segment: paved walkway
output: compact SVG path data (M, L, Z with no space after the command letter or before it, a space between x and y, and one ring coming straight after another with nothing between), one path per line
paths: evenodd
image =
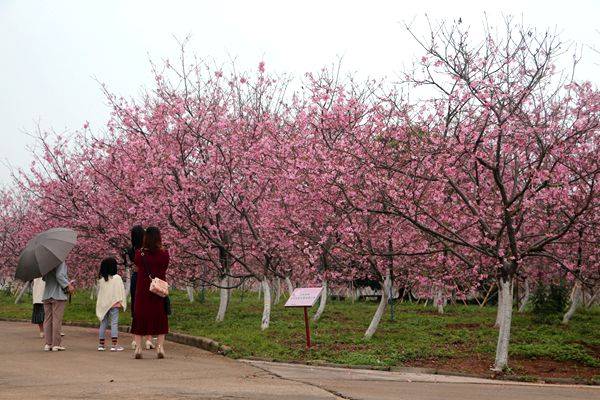
M266 399L408 399L412 400L435 399L532 399L556 400L571 399L600 400L600 388L594 387L516 384L456 377L353 370L255 362L239 362L194 348L167 342L167 360L155 360L153 352L145 352L144 360L134 360L130 351L116 353L96 351L96 330L65 326L64 345L68 347L68 351L55 353L42 351L42 342L31 324L0 322L0 335L3 339L0 349L0 399L84 399ZM123 344L130 342L129 335L122 335Z
M575 399L600 400L600 386L564 385L554 385L516 382L464 377L413 373L347 369L324 367L316 367L293 364L260 362L243 360L246 362L285 379L307 383L326 389L345 398L367 400L375 399L388 400L436 400L440 399L449 400L507 400L511 399L536 400L560 400Z

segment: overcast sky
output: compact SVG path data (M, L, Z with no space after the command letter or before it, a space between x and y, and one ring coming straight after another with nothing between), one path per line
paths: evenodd
M191 34L190 51L224 64L233 57L240 68L255 69L259 61L264 60L268 68L280 72L289 72L296 76L330 65L342 55L344 68L364 75L393 77L420 53L403 29L403 22L414 21L415 28L425 32L424 13L435 19L445 18L451 20L461 17L464 23L480 28L485 11L492 23L499 23L504 15L510 14L539 29L557 29L563 40L578 43L583 46L584 60L579 70L579 78L599 82L600 57L584 46L600 47L600 1L568 1L528 0L495 2L483 1L449 1L419 0L411 1L343 0L261 1L255 0L225 1L129 1L123 0L61 1L0 0L0 159L17 167L25 167L31 162L26 147L33 142L26 132L32 132L38 124L44 130L66 131L80 128L87 119L94 130L102 130L109 112L96 79L107 84L112 91L127 97L136 95L142 86L152 86L148 59L176 58L178 47L175 39ZM0 163L0 183L9 181L8 170Z

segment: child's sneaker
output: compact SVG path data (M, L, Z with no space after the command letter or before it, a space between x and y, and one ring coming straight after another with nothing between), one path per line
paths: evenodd
M49 345L47 343L44 347L44 351L51 351L52 349L53 348Z
M103 345L99 345L97 350L100 351L105 351L105 347Z
M155 346L151 340L147 340L145 343L145 346L146 350L150 350L155 348Z
M66 350L66 348L62 346L53 346L52 349L53 352L64 351Z
M136 349L136 342L134 341L132 341L131 345L131 349L134 350Z
M124 350L124 348L120 346L111 346L111 347L110 351L113 352L120 352Z

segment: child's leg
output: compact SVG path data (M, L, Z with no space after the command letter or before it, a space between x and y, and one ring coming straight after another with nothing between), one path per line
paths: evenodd
M118 329L119 309L117 308L113 308L108 312L110 313L111 335L112 342L113 346L116 346L118 341Z
M99 342L100 346L104 347L105 343L105 332L108 326L109 321L108 320L110 312L110 310L104 317L101 322L100 324L99 331Z
M40 333L43 333L44 332L44 328L43 323L42 323L38 324L38 325Z

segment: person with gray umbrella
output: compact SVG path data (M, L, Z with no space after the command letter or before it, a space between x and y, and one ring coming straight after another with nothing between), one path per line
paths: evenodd
M77 240L77 232L67 228L53 228L39 234L31 240L21 254L15 274L16 278L26 282L41 276L46 284L42 298L44 306L44 335L46 343L44 349L46 351L60 351L65 349L61 344L61 336L62 320L68 296L74 292L74 286L69 282L67 268L65 261L68 255L75 245Z
M46 342L44 349L46 351L62 351L66 349L61 343L61 332L64 313L69 294L74 293L74 288L68 278L68 272L66 263L62 262L57 268L44 275L45 287L43 299L45 317L44 322L44 335Z

